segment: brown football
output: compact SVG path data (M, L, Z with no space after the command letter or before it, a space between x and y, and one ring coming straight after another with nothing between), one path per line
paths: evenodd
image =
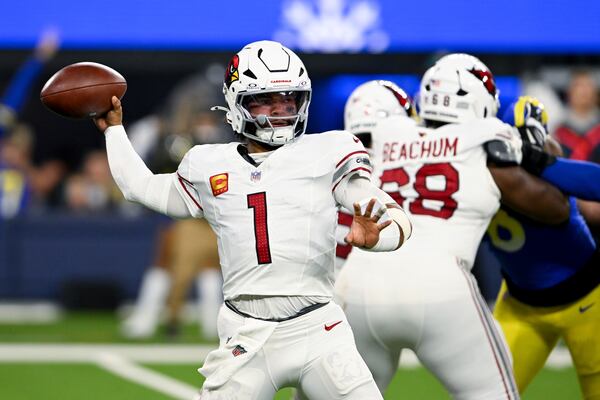
M62 116L72 118L90 118L104 114L112 108L111 100L112 96L123 97L127 88L127 84L123 76L113 69L102 64L90 62L81 62L66 66L54 74L46 83L40 92L40 99L46 107Z

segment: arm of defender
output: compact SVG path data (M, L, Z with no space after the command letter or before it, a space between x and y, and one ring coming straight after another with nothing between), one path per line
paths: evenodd
M569 204L568 200L558 189L546 182L528 173L523 169L517 166L510 166L500 167L490 164L488 167L493 178L502 194L502 203L515 210L537 221L548 224L559 224L567 220L569 216Z
M557 158L555 162L547 166L541 174L541 178L551 183L567 194L586 200L600 201L600 165L594 163L583 161L570 160L562 158Z
M524 143L522 148L523 152L523 158L520 165L526 170L532 174L538 176L554 185L564 192L570 195L587 200L600 201L600 165L585 161L570 160L560 157L562 151L558 143L549 137L546 141L544 149L529 143Z
M343 181L336 189L334 193L337 202L349 210L355 210L355 216L357 211L355 205L358 204L363 213L372 199L376 200L371 214L376 215L386 216L394 223L383 229L379 234L379 239L374 246L364 250L375 251L392 251L397 249L410 237L412 230L412 226L408 218L402 208L386 193L372 184L368 179L355 175Z

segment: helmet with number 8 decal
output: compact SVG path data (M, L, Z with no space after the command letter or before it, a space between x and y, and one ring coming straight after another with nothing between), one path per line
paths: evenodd
M450 123L463 123L473 119L495 117L499 108L498 91L492 74L485 64L475 57L467 54L456 53L448 55L443 57L427 70L422 79L420 88L419 107L421 119Z
M223 91L228 107L212 107L225 111L227 122L231 124L234 131L253 140L273 146L280 146L293 140L305 132L311 93L311 83L304 65L295 53L278 42L270 41L259 41L248 44L232 58L227 67L224 80ZM273 95L296 103L289 108L290 112L282 115L267 115L263 114L253 115L250 111L251 105L261 105L270 102Z
M394 115L398 115L416 118L416 112L412 102L408 95L402 89L392 82L384 80L373 80L362 84L353 91L345 104L344 117L344 129L354 134L368 133L374 129L379 121Z

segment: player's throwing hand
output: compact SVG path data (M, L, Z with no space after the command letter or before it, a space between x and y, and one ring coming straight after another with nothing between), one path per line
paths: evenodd
M104 115L94 118L94 122L99 130L103 132L110 126L116 126L122 124L122 118L123 114L122 110L121 101L116 96L112 96L111 100L113 108Z
M393 222L389 220L380 224L378 222L385 211L385 207L381 207L375 215L371 216L376 200L372 198L367 205L364 214L361 213L361 208L358 203L354 203L354 217L348 234L345 238L346 243L350 244L357 247L370 249L374 247L379 240L379 233Z

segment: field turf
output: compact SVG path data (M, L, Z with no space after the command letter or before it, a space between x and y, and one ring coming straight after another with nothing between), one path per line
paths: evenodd
M40 353L40 359L31 358L25 361L7 360L0 353L0 398L13 400L44 399L137 399L152 400L182 398L159 391L121 375L115 374L100 365L93 359L72 361L44 360L44 354ZM214 342L205 342L197 337L197 327L193 325L184 325L180 337L167 339L162 331L146 341L136 342L122 338L118 330L118 320L112 313L71 313L55 323L47 324L0 324L0 346L56 344L67 345L64 358L68 358L69 348L79 344L112 344L147 345L172 344L206 346L215 346ZM386 394L385 399L448 399L446 392L430 373L419 366L399 370ZM559 368L546 368L538 376L524 395L523 400L542 400L577 399L581 398L574 369L569 365ZM175 380L192 388L200 387L203 378L196 371L201 363L161 360L161 362L134 362L136 366ZM291 399L291 389L282 389L276 396L277 400Z

